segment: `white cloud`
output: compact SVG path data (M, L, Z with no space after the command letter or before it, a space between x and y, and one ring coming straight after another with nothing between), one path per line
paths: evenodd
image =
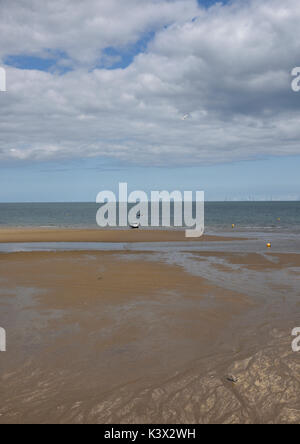
M49 55L48 50L66 52L75 64L85 65L94 63L100 58L102 49L113 46L125 46L134 43L146 32L158 29L162 26L192 18L197 11L196 0L83 0L53 0L49 1L31 0L24 1L20 0L1 0L1 41L0 56L7 54L32 54Z
M189 164L223 162L267 156L300 154L300 94L292 93L290 71L300 63L300 11L298 0L265 0L237 1L228 6L218 5L208 11L197 7L196 0L163 1L149 0L72 1L66 0L46 2L31 1L25 2L3 0L0 20L1 36L1 57L11 54L45 54L45 48L67 53L75 70L62 76L58 74L8 68L7 76L8 92L0 97L0 160L42 160L78 157L108 156L135 163L152 165ZM108 46L118 47L134 43L145 33L153 30L157 33L145 52L138 55L130 66L123 70L90 69L99 61L102 50ZM183 121L181 116L190 113L190 118Z

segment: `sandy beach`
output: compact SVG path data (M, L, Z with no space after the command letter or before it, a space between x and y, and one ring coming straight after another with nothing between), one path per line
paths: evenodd
M23 252L0 255L0 325L7 330L7 353L1 353L1 392L0 423L211 423L296 423L300 421L300 398L299 355L291 350L291 332L298 322L299 303L298 299L300 254L244 254L229 252L195 252L169 256L154 252L123 250L119 251L67 252ZM275 275L280 275L280 283L273 279ZM31 237L40 236L31 230ZM233 374L236 382L229 381Z
M49 229L43 228L39 229L27 228L17 228L3 229L0 229L0 243L51 242L95 242L118 243L124 242L128 243L145 242L180 242L187 241L191 242L208 240L211 241L229 241L233 239L229 237L209 236L204 236L197 238L185 238L185 230L129 230L131 229L123 230L119 229L115 230L107 229L108 230L100 229L96 230L90 229Z

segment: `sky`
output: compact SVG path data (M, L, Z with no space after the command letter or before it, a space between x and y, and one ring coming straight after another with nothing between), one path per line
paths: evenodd
M291 90L291 70L300 64L300 9L298 0L234 0L228 1L196 0L75 0L0 0L0 66L6 69L7 92L0 92L0 202L94 201L100 190L116 190L119 182L128 182L130 190L205 190L207 200L300 200L300 94Z

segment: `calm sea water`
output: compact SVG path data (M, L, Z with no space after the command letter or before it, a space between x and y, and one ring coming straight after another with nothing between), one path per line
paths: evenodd
M209 202L205 204L205 219L206 231L213 232L227 232L232 230L232 224L236 224L236 231L245 232L279 232L300 233L300 202ZM96 215L99 205L94 203L40 203L17 204L0 204L0 227L62 227L85 228L96 228Z

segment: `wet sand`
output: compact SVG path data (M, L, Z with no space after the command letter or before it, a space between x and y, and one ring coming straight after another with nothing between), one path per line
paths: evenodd
M213 236L203 236L199 238L185 238L185 230L136 230L130 229L124 230L100 229L96 230L90 229L43 229L31 228L11 228L7 229L0 229L0 243L18 243L49 242L96 242L119 243L124 242L128 243L145 242L177 242L188 241L192 242L199 241L229 241L234 239L229 237Z
M299 324L299 286L300 254L250 254L201 252L191 254L185 263L172 263L154 253L128 251L94 252L43 252L0 254L0 326L7 330L7 352L0 354L1 390L0 423L206 423L300 423L300 355L291 351L291 330ZM271 277L282 272L280 285ZM227 380L232 374L237 380L236 384Z

